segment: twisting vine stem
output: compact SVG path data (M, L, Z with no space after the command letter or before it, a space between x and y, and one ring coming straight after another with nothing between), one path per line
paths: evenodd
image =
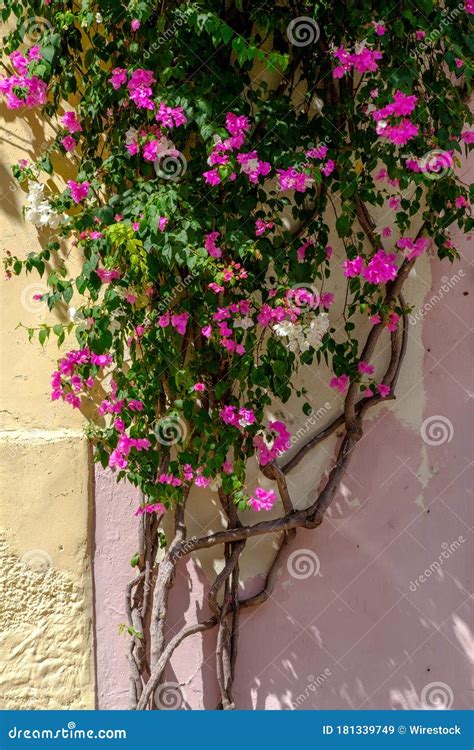
M220 701L217 708L226 710L235 708L232 690L236 661L240 610L263 604L271 595L285 552L295 537L298 528L314 529L321 524L325 514L336 494L348 465L353 451L363 435L363 419L367 411L382 401L382 397L377 395L357 401L350 387L344 401L344 412L328 426L307 440L290 460L280 466L274 463L264 469L266 476L276 482L285 514L276 519L249 526L241 525L235 507L228 496L219 490L220 503L227 520L227 529L201 538L186 539L185 506L178 506L175 512L175 536L163 560L158 566L150 631L151 653L151 671L149 675L144 674L136 657L132 664L132 681L135 688L131 707L143 710L153 704L153 695L175 650L184 639L217 626L215 653L217 678L220 694ZM205 622L185 626L165 644L164 636L169 594L178 561L200 549L218 547L224 545L223 568L209 588L208 601L213 616ZM309 507L301 511L295 511L284 476L295 468L311 449L330 437L343 424L345 431L326 484ZM261 591L242 601L239 597L239 559L248 539L254 535L280 534L277 550ZM382 382L390 387L392 400L407 347L407 317L404 312L402 328L391 333L391 355ZM396 299L404 309L402 287L413 264L406 262L402 266L394 283L387 288L386 300L388 304ZM382 329L380 325L372 329L365 342L363 359L370 362ZM127 591L141 583L143 576L143 572L128 585ZM129 621L134 622L133 611Z

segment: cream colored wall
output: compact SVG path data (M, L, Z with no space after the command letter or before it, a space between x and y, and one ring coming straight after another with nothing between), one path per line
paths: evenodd
M15 328L19 322L32 327L42 322L58 322L58 316L32 297L45 291L45 281L35 274L2 280L0 390L1 507L0 512L0 664L0 708L77 709L94 708L95 689L92 628L92 594L89 540L93 483L87 443L83 435L81 415L62 403L49 401L49 381L59 352L53 340L41 348L37 341L30 344L25 330ZM36 229L23 221L21 210L25 195L10 176L9 165L41 151L48 139L35 122L7 112L2 120L0 242L1 257L8 251L22 258L29 252L40 250Z

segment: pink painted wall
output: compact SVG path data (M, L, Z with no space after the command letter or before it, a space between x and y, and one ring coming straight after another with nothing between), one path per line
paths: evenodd
M285 562L271 599L258 609L243 615L234 698L241 709L371 709L436 707L467 708L471 706L474 639L470 629L469 596L473 566L472 543L472 415L467 411L472 402L472 339L468 338L472 307L473 272L467 257L468 243L464 240L464 254L459 264L432 262L431 290L425 285L424 304L438 291L440 299L410 331L409 351L399 399L381 408L368 424L345 483L321 528L311 532L299 532L289 552L298 555ZM128 670L125 657L126 637L117 635L118 624L123 621L123 589L132 574L127 562L136 549L132 491L115 485L113 477L97 472L95 582L96 604L98 707L126 709ZM178 684L184 709L214 708L217 702L212 633L188 639L177 652L166 678L169 683ZM179 573L171 604L170 635L201 612L207 579L200 565L187 561L193 583ZM291 573L305 574L297 564L306 555L316 574L300 579ZM259 580L246 583L246 594L259 587ZM418 359L422 378L409 371ZM453 284L444 281L463 270ZM197 668L204 654L205 666L201 674ZM435 563L424 582L418 579Z

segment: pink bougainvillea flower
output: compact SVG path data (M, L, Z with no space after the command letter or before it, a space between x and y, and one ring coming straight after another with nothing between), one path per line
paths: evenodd
M308 241L304 242L297 250L297 258L298 262L304 262L307 249L313 245L313 242L308 240Z
M426 32L422 30L417 30L415 34L416 40L419 41L423 40L426 36Z
M143 515L144 513L151 514L151 513L164 514L166 510L165 506L161 503L156 503L152 504L148 504L141 506L136 510L134 515L137 516Z
M329 176L333 171L335 167L335 163L334 161L330 159L321 167L321 171L325 176Z
M364 374L373 374L374 372L374 366L362 360L358 363L358 369L359 373Z
M135 69L132 73L128 82L127 86L130 96L130 100L134 102L138 109L143 109L154 110L155 104L152 98L153 94L152 86L156 80L153 71L142 69Z
M96 273L99 277L103 283L109 283L112 281L120 279L121 275L119 270L113 269L105 269L97 268Z
M262 510L270 510L277 501L277 497L275 492L271 490L266 490L261 487L257 487L254 492L249 498L249 504L252 508L254 510L258 512Z
M276 169L279 181L279 189L283 191L286 190L293 190L304 193L308 187L312 186L314 182L314 178L304 172L299 172L294 166L287 169Z
M397 247L405 251L405 257L410 260L423 254L423 253L428 247L430 240L426 237L420 237L417 239L406 237L401 237L397 243Z
M206 234L204 241L204 246L207 251L211 257L216 258L222 258L222 249L215 244L220 235L220 233L216 231Z
M333 51L333 57L338 63L332 72L333 78L341 78L354 67L359 73L374 72L378 69L378 60L382 59L383 53L377 50L372 50L366 46L362 46L352 54L342 45Z
M133 19L131 23L131 28L133 32L134 32L140 29L141 24L139 20L137 19Z
M410 172L421 172L421 168L417 160L415 159L407 159L405 163L406 168L410 170Z
M90 359L91 363L100 367L104 367L112 365L113 360L111 355L105 354L99 354L91 353Z
M323 308L328 309L334 302L335 298L334 294L330 292L326 292L321 294L320 301Z
M137 411L141 412L143 409L143 402L137 399L130 399L128 403L128 408L132 411Z
M197 487L208 487L211 483L211 479L203 475L204 468L205 467L201 466L197 468L194 483Z
M20 75L25 75L28 71L28 60L17 50L10 53L9 57L13 66Z
M183 476L186 482L187 481L191 481L194 477L194 471L191 465L186 463L183 467Z
M466 144L470 144L474 143L474 130L467 130L462 132L460 137Z
M212 326L210 325L208 325L201 328L201 332L204 337L208 339L211 337L212 333Z
M344 271L344 275L348 278L351 278L357 276L362 272L363 266L363 260L361 256L358 256L354 259L348 259L343 262L342 267Z
M236 426L238 423L238 419L236 413L236 407L228 405L222 408L219 413L220 418L224 423Z
M387 329L392 332L396 331L396 330L398 326L399 319L399 315L396 313L392 311L389 315L389 317L387 325Z
M417 99L417 95L408 95L401 91L395 91L391 102L379 110L375 110L372 114L373 119L378 122L391 116L395 116L399 117L406 116L412 113L416 105Z
M164 127L170 128L173 127L178 127L181 125L186 124L187 120L184 110L180 107L170 107L161 102L155 117L156 121L160 123Z
M220 294L220 293L225 291L225 288L221 285L215 282L212 282L208 284L208 288L216 294Z
M73 137L70 135L68 135L63 138L61 142L66 151L69 152L73 151L76 148L77 144Z
M340 393L344 393L347 388L349 384L349 376L346 374L341 374L343 375L333 377L329 382L330 387L335 389L339 391Z
M179 478L170 473L161 473L158 478L157 482L171 486L177 487L181 486L182 482Z
M28 51L28 59L31 61L40 61L42 58L41 49L39 45L33 45Z
M465 198L467 197L460 195L462 196L458 196L455 200L455 207L458 208L464 208L469 206L469 201Z
M197 382L193 387L193 390L196 392L204 392L205 390L205 384L201 382Z
M389 201L389 207L393 209L393 210L397 210L400 206L401 200L398 196L390 196Z
M396 254L388 254L381 248L372 258L362 272L362 276L370 283L375 284L385 283L395 278L398 270L396 262Z
M328 148L325 144L322 144L317 146L306 152L306 157L321 160L325 158L327 154Z
M260 176L266 176L270 172L271 166L269 163L260 160L256 151L252 151L247 153L241 153L237 155L237 161L241 166L241 170L248 178L251 183L256 184Z
M258 218L255 223L255 235L258 237L263 235L268 230L272 229L274 226L274 222L270 221L265 221Z
M76 115L75 111L67 111L61 118L61 123L67 131L71 134L83 131L82 126Z
M219 418L225 423L240 428L244 428L254 423L256 418L252 409L241 408L237 411L237 407L230 405L222 407L219 413Z
M221 178L218 169L213 169L202 173L206 183L212 186L215 186L221 183Z
M383 53L377 50L372 50L367 47L363 47L360 51L356 52L350 56L350 60L353 66L359 73L374 72L378 70L378 66L377 61L383 58Z
M229 112L226 116L226 128L231 135L238 136L242 134L247 132L250 128L250 121L246 116L242 115L237 115L233 113Z
M0 77L0 93L6 96L7 109L18 109L22 107L30 109L40 106L46 103L47 97L47 83L42 80L38 77L33 75L29 75L25 74ZM17 62L21 59L17 57ZM24 58L20 55L23 60Z
M111 84L115 90L119 89L122 86L127 82L127 72L125 69L116 67L112 70L112 74L110 80L109 78Z
M377 123L376 131L379 136L387 139L397 146L402 146L404 145L413 138L419 134L419 126L405 118L395 125L388 125L384 120Z
M390 393L390 389L391 390L389 386L382 383L376 386L378 391L382 398L386 398Z
M189 314L185 312L177 314L173 314L171 317L171 324L180 335L184 335L186 331L187 323L189 318Z
M380 22L374 22L375 33L379 36L383 36L386 32L386 28L384 24Z
M88 196L89 192L90 183L87 181L80 183L73 180L68 180L67 185L70 191L73 201L78 204L84 200Z

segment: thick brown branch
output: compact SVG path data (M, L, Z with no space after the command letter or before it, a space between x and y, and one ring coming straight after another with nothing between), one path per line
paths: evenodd
M266 601L271 595L280 566L287 547L293 540L296 534L296 529L292 529L283 534L281 541L279 543L277 551L270 568L267 574L263 588L256 594L244 600L240 600L240 607L243 609L259 605Z
M153 669L136 709L143 710L147 707L153 693L160 681L165 668L174 651L184 639L199 632L203 632L217 625L217 618L211 618L206 621L185 626L181 631L172 638L164 649Z

